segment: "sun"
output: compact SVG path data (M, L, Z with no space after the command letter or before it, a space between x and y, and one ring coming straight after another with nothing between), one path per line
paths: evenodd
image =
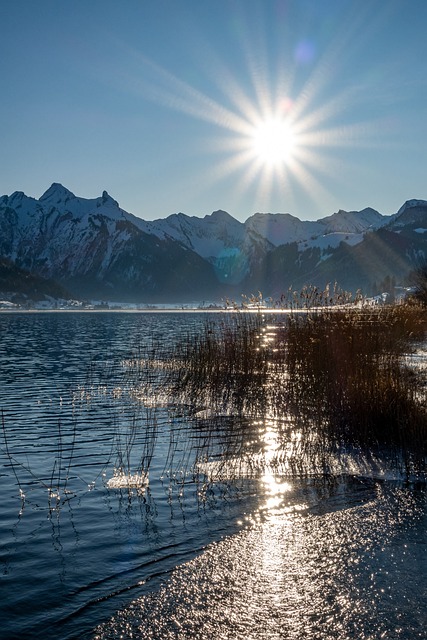
M256 159L263 165L274 167L281 165L286 165L292 158L296 151L297 145L296 135L290 122L286 120L278 118L270 118L261 121L254 126L251 137L251 145L252 151Z

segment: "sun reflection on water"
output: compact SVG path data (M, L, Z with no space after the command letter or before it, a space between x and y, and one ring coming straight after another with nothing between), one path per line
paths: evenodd
M260 478L260 482L262 501L258 509L259 513L270 518L287 512L296 511L306 508L306 504L292 504L292 501L286 502L286 497L290 497L293 487L289 480L283 478L283 473L278 473L277 470L284 471L284 466L278 464L278 459L286 459L286 449L280 439L277 421L266 420L259 432L263 444L264 464L264 469Z
M270 640L275 639L304 640L308 638L425 638L425 609L422 594L427 586L425 579L418 573L418 589L410 589L412 575L423 557L424 545L413 543L424 539L421 517L425 517L425 506L417 506L410 491L372 484L368 487L358 484L346 487L342 493L333 488L324 491L325 510L321 512L283 513L272 519L267 519L209 546L196 558L176 569L158 591L138 599L97 630L95 638L126 637L153 638L197 638ZM282 487L272 473L266 485L279 493L295 491L295 501L301 501L302 487Z

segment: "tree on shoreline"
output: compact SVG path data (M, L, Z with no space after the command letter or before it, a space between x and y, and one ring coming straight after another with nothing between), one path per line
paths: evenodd
M414 275L414 283L415 289L413 294L413 298L420 302L423 306L427 306L427 261L424 265L417 269Z

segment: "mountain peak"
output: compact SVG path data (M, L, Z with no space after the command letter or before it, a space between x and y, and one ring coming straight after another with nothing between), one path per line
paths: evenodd
M392 220L389 226L391 228L396 227L398 228L410 225L418 225L422 227L425 227L427 220L427 201L425 200L412 199L406 201L394 216L392 216Z
M415 199L410 199L405 202L402 206L397 213L398 216L404 212L405 210L417 207L426 207L427 205L427 201L423 200Z
M39 200L43 202L49 202L53 204L57 204L63 202L65 202L70 199L74 199L76 196L62 185L54 182L46 192L41 196Z
M369 229L376 229L385 224L388 220L372 207L367 207L360 211L346 211L342 209L335 213L317 221L324 226L326 233L350 233L357 234L364 233Z
M374 285L390 275L404 283L409 272L416 267L420 255L427 255L427 200L408 200L401 208L399 216L384 216L370 207L357 211L340 211L320 220L303 221L288 213L257 213L242 223L221 209L203 217L174 214L165 219L146 222L121 209L102 186L94 198L78 197L59 183L54 183L39 199L28 197L21 192L0 198L0 255L30 269L35 274L57 279L69 286L76 297L125 296L135 300L166 299L172 296L202 296L206 299L238 295L242 292L262 290L268 296L277 297L290 286L295 288L309 284L323 287L326 282L337 280L340 286L352 290L361 287L369 296Z
M17 202L21 201L26 197L23 191L15 191L10 197L10 202Z
M112 198L105 189L102 194L102 199L101 201L103 205L108 204L116 206L119 206L117 201Z
M226 211L220 209L215 211L210 214L204 216L204 220L209 223L217 225L218 224L223 224L227 225L231 223L239 225L241 224Z
M219 220L223 219L226 220L232 217L229 213L225 211L220 209L213 212L209 216L209 214L204 217L206 218L210 218L214 220Z

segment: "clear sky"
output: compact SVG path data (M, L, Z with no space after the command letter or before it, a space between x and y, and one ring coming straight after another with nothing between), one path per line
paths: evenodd
M289 212L305 221L328 215L339 209L358 210L370 205L385 214L392 214L409 198L427 199L427 0L0 0L0 142L0 195L19 190L37 198L54 182L60 182L80 197L97 197L105 189L128 211L150 221L179 211L200 217L222 208L242 221L256 212Z

